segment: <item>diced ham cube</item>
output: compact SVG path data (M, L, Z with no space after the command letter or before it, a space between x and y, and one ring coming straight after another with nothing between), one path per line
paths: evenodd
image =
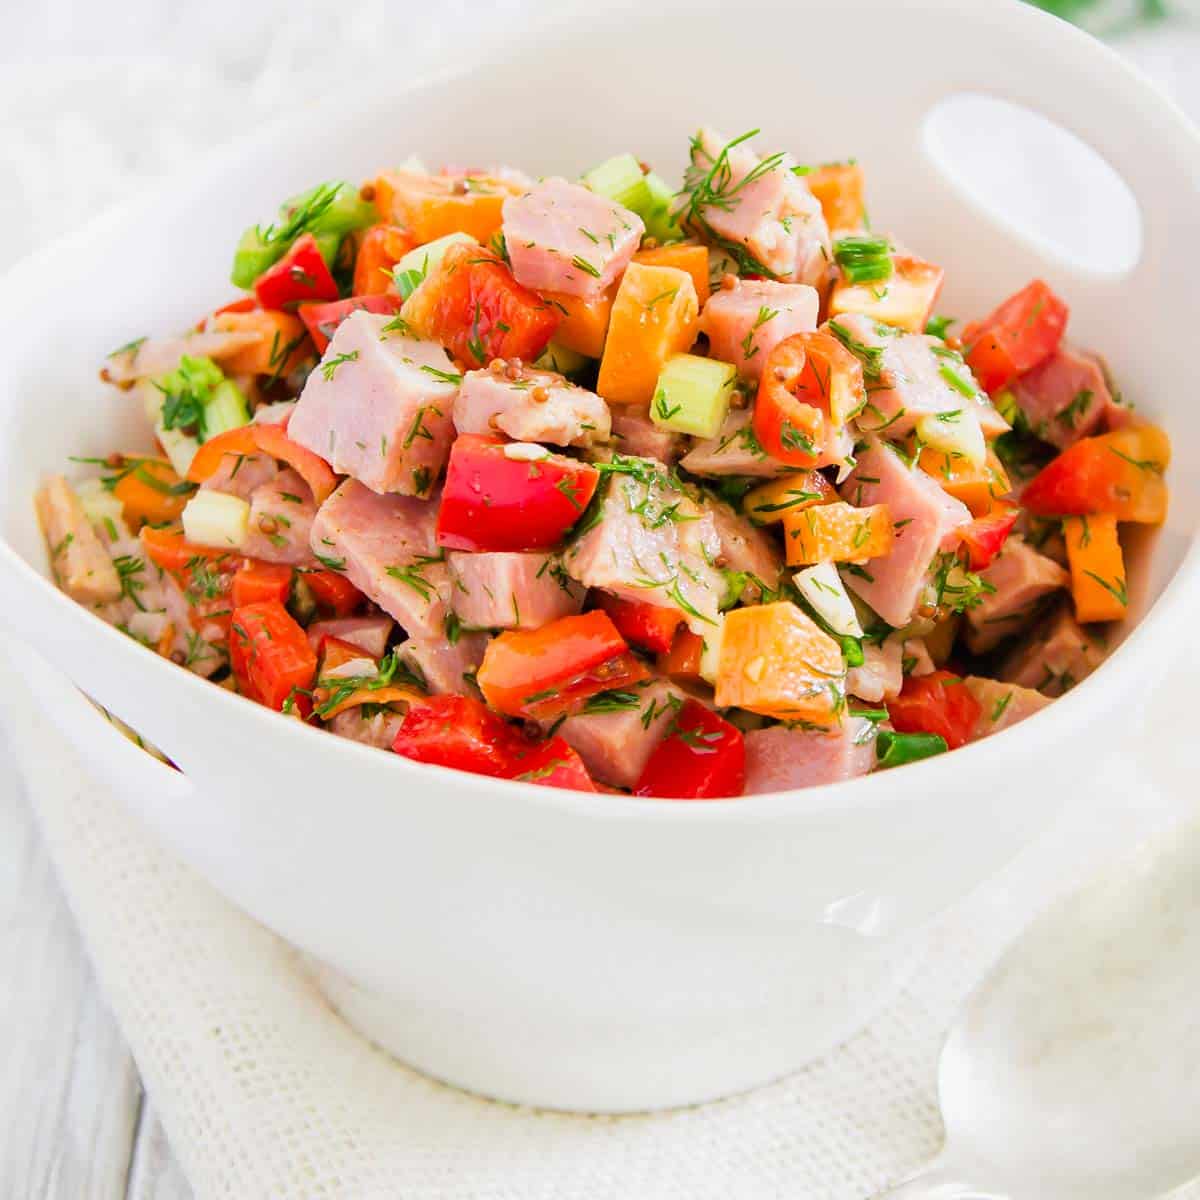
M359 647L376 659L383 658L394 624L390 617L380 614L336 618L314 622L308 626L306 631L314 649L318 648L322 637L329 636Z
M259 454L242 455L236 454L226 454L221 457L215 472L200 484L201 490L212 490L235 496L249 502L252 495L258 488L273 481L279 473L275 461L267 455Z
M1049 705L1053 700L1037 691L986 677L967 676L962 683L980 705L982 710L969 740L975 741L1014 725Z
M760 377L764 361L779 342L796 333L816 330L820 300L817 291L809 285L741 280L732 288L722 288L713 293L702 311L699 325L700 331L708 336L711 357L734 364L742 376L753 380Z
M555 619L580 612L586 591L566 574L557 556L542 552L449 552L446 559L452 584L451 605L463 625L469 628L500 629L537 629Z
M343 572L354 585L413 636L442 637L449 590L448 574L435 540L436 503L398 495L380 496L352 479L345 480L319 508L311 531L311 549L323 566Z
M601 295L624 270L638 247L645 228L641 218L614 202L583 187L560 178L547 178L522 195L506 198L503 208L503 233L514 276L522 284L533 289L587 297Z
M356 706L337 714L326 726L334 734L380 749L390 751L396 735L405 719L402 713L372 710L370 716L364 715L364 707Z
M824 289L830 277L831 248L828 228L819 202L792 168L796 163L785 155L772 156L774 161L766 164L745 141L729 149L728 140L711 129L703 129L692 140L691 163L684 182L689 189L708 176L715 202L698 204L693 223L699 225L698 232L717 236L744 249L763 274ZM684 220L690 220L690 214L684 209ZM724 151L724 165L717 167Z
M122 594L122 583L108 551L98 537L88 519L76 494L62 475L49 477L36 495L36 508L48 549L50 568L60 587L76 601L87 606L95 606L116 601Z
M863 643L864 662L861 666L848 668L846 679L846 694L866 702L875 703L898 696L903 684L903 639L890 635L883 642Z
M728 505L712 497L705 497L704 508L712 517L720 544L719 565L729 571L746 573L750 577L740 595L749 602L761 597L763 589L774 592L778 590L783 568L783 557L775 540L761 528L755 525Z
M681 462L682 466L692 474L711 476L735 475L757 477L769 477L795 470L768 455L759 442L751 427L752 409L735 409L728 414L716 438L698 441Z
M517 441L584 447L609 440L611 421L608 405L596 394L573 384L555 372L522 369L514 380L504 373L485 369L467 372L452 409L457 432L494 436L498 431Z
M328 461L338 473L347 473L375 492L422 496L428 493L445 463L453 436L452 410L460 376L442 346L393 331L384 332L390 317L358 310L341 322L320 363L310 374L287 429L291 438Z
M888 555L868 560L867 565L847 570L844 574L847 585L892 627L908 625L922 597L928 572L938 553L951 547L958 541L958 531L972 520L970 511L958 500L948 495L933 478L917 466L909 467L889 445L872 439L858 457L856 466L841 488L842 497L857 507L887 504L896 531L892 548Z
M836 730L830 733L788 728L781 725L749 732L745 736L746 764L745 795L817 786L839 782L867 774L875 763L876 726L870 720L850 716Z
M282 400L261 405L253 412L252 423L257 424L279 424L286 425L289 421L298 403L294 400Z
M1041 364L1019 377L1012 386L1014 398L1026 417L1033 432L1040 438L1064 449L1083 437L1102 432L1107 426L1107 418L1114 405L1101 365L1095 358L1061 346Z
M643 687L631 689L638 702L629 707L600 712L584 712L567 718L556 731L580 755L593 779L614 787L632 788L638 781L652 752L665 735L673 717L687 696L682 690L662 680L656 680Z
M979 576L994 588L994 592L983 595L981 603L966 612L968 649L977 654L988 652L1006 638L1024 629L1034 620L1039 601L1056 590L1067 587L1070 582L1069 572L1052 559L1040 553L1019 537L1011 536L993 561Z
M659 464L647 459L621 457L613 461L601 484L602 492L594 524L572 542L562 557L568 573L586 586L604 589L636 601L677 610L700 632L715 625L724 590L724 579L714 565L720 552L720 541L712 517L674 483Z
M269 562L298 565L312 563L313 557L310 541L312 526L317 510L310 488L295 471L289 468L279 472L276 478L259 486L251 494L247 538L242 550L248 556Z
M414 637L405 642L400 649L400 656L425 684L431 694L478 695L472 690L471 682L482 661L490 636L481 632L462 632L453 643L445 637Z
M216 330L196 332L184 336L144 340L138 344L114 353L106 359L103 376L109 383L126 384L140 379L157 377L175 370L179 367L183 356L211 358L219 364L242 350L263 342L264 334L258 330L224 331Z
M680 435L658 427L642 412L631 406L621 404L612 412L611 425L611 435L617 450L624 455L656 459L669 466L677 461L681 452L683 440Z
M1084 632L1075 620L1068 603L1063 603L1009 655L1002 665L999 676L1003 681L1034 689L1049 697L1060 696L1092 673L1104 659L1104 647L1100 641Z
M995 436L1009 428L985 394L978 390L972 400L950 382L947 376L952 374L968 387L975 383L967 365L947 355L941 340L922 333L906 333L861 314L843 314L832 321L830 326L870 351L877 351L877 366L863 364L868 404L856 421L862 432L885 431L888 439L898 439L911 431L922 416L961 412L964 418L974 415L986 436Z

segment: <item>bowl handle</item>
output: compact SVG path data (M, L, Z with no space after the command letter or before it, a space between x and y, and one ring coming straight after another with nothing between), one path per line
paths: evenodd
M55 728L72 728L71 746L85 759L87 765L119 795L137 795L140 807L178 809L180 804L191 799L196 789L191 779L138 744L63 674L22 641L6 633L0 633L0 654L26 683L44 712L52 715Z

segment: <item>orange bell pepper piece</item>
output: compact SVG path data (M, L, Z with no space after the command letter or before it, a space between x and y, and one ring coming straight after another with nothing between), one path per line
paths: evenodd
M789 565L809 565L824 562L860 562L890 553L895 534L888 505L874 505L857 508L840 500L829 504L783 513L786 558Z
M1071 575L1071 587L1077 620L1081 623L1120 620L1126 615L1128 604L1125 567L1117 530L1117 517L1110 513L1087 516L1074 516L1063 519L1063 529Z

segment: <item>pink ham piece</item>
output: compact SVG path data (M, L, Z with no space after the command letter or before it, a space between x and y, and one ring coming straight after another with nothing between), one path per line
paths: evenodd
M441 637L450 583L441 552L435 541L436 502L395 495L381 497L352 479L346 479L319 508L312 525L310 545L321 565L340 571L373 602L396 619L404 630L414 636Z
M385 654L394 623L390 617L383 615L366 615L330 619L314 622L306 629L310 642L317 650L323 637L330 636L359 647L374 658L379 659Z
M871 559L863 567L843 572L846 584L886 622L896 628L909 624L923 595L928 572L938 553L952 548L959 541L959 530L973 519L969 510L960 501L948 495L933 478L918 467L908 467L887 444L871 439L841 489L841 497L857 507L887 504L895 529L893 548L887 556Z
M611 421L608 405L595 393L576 386L555 372L522 369L513 379L505 373L485 369L467 372L452 409L457 432L492 436L498 431L517 441L584 447L609 440Z
M278 424L287 426L298 402L291 400L282 400L261 405L253 412L252 423L257 424Z
M276 478L257 487L251 495L247 538L242 550L248 556L269 562L296 565L310 564L314 561L310 543L311 531L317 508L307 484L296 472L288 468L279 472Z
M151 339L110 354L101 375L106 381L122 385L132 383L139 379L156 377L177 369L183 356L206 357L218 363L263 340L264 334L258 331L213 331L193 332L186 336Z
M752 413L751 409L735 409L728 414L716 438L698 441L681 462L682 466L692 474L711 476L737 475L755 477L769 477L795 470L767 455L751 429Z
M625 455L657 459L670 467L679 459L683 440L680 435L659 428L644 414L627 405L618 405L611 415L611 434L617 451Z
M1091 674L1103 662L1104 645L1083 631L1073 617L1069 604L1063 603L1020 645L1012 651L1001 667L999 676L1003 681L1034 689L1049 697L1060 696Z
M819 786L839 782L867 774L875 763L876 726L870 721L852 716L846 718L835 732L829 733L788 728L781 725L749 732L745 736L746 762L745 795Z
M885 431L888 439L897 439L912 431L920 417L961 411L964 419L973 414L987 437L994 437L1010 428L984 393L977 388L974 400L966 396L946 379L949 372L971 387L976 383L966 364L937 351L945 349L941 340L922 333L908 333L861 314L841 314L829 323L829 328L845 342L851 341L877 353L877 367L863 361L868 404L856 421L862 432Z
M981 654L991 650L1003 640L1027 627L1034 619L1038 602L1044 597L1070 584L1069 572L1050 558L1038 552L1021 538L1010 536L1000 553L979 576L996 590L983 596L980 604L966 612L966 641L972 653Z
M639 245L645 227L640 217L610 200L561 178L548 178L521 195L506 199L503 206L503 233L514 276L521 284L534 289L592 298L603 293L625 269Z
M568 576L556 556L540 552L449 552L447 558L452 588L450 595L451 606L464 627L480 629L536 629L549 622L581 611L586 590Z
M698 633L715 627L726 583L714 564L720 552L720 541L712 517L675 484L660 465L648 459L620 459L623 470L610 472L600 485L596 523L569 545L562 558L568 574L584 585L611 591L627 598L680 611Z
M369 746L390 751L404 718L403 713L372 711L368 717L361 706L354 706L336 715L326 726L332 733Z
M349 474L374 492L426 496L445 463L453 436L452 409L461 376L442 346L384 329L392 318L359 310L340 323L319 365L310 374L288 427L290 438L327 460L339 474Z
M891 699L898 695L903 685L903 640L896 636L890 636L880 643L863 643L864 662L861 666L849 668L846 677L846 694L870 703L878 703L886 699Z
M631 690L638 701L629 707L602 712L585 712L567 718L556 731L579 753L592 777L602 783L615 787L632 788L638 781L652 752L665 735L672 718L687 696L682 690L663 680L656 680L643 687Z
M485 649L490 639L488 634L480 632L462 632L453 643L445 637L412 637L400 647L399 656L415 673L431 694L479 695L472 689L471 682L482 661Z
M1081 438L1103 432L1114 403L1101 366L1096 359L1061 345L1047 360L1018 378L1012 386L1013 395L1035 435L1063 450Z
M720 544L719 566L729 571L746 573L750 577L740 594L748 603L759 599L763 586L769 591L778 591L783 568L783 558L774 539L728 505L714 498L705 496L703 508L712 516Z
M794 161L782 154L762 161L746 141L730 147L728 139L710 129L701 129L692 139L691 164L684 179L689 192L706 179L715 202L697 204L694 212L685 206L682 217L701 234L711 238L712 234L740 248L755 261L746 267L753 272L824 289L830 277L831 248L828 228L820 205L802 178L793 172Z
M275 461L267 455L257 454L242 455L226 454L221 457L215 472L200 484L201 490L210 490L236 496L248 502L258 488L275 480L279 472Z
M962 683L981 706L981 712L970 738L975 741L1016 724L1044 708L1052 702L1050 698L1037 691L985 677L967 676Z
M708 336L711 357L735 365L740 375L755 380L760 377L764 361L779 342L796 333L816 330L820 298L815 288L804 284L788 284L766 280L762 281L740 281L732 288L722 288L713 293L701 314L699 330Z
M36 510L46 542L50 568L56 582L71 598L88 607L114 602L122 595L122 584L109 553L98 537L88 519L76 494L62 475L48 477L36 496Z

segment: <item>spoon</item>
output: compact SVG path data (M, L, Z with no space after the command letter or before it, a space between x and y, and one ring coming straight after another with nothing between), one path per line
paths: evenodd
M1132 855L1052 907L1031 925L969 998L939 1061L939 1092L947 1139L941 1155L924 1170L877 1200L1153 1200L1200 1174L1200 822L1153 836Z

